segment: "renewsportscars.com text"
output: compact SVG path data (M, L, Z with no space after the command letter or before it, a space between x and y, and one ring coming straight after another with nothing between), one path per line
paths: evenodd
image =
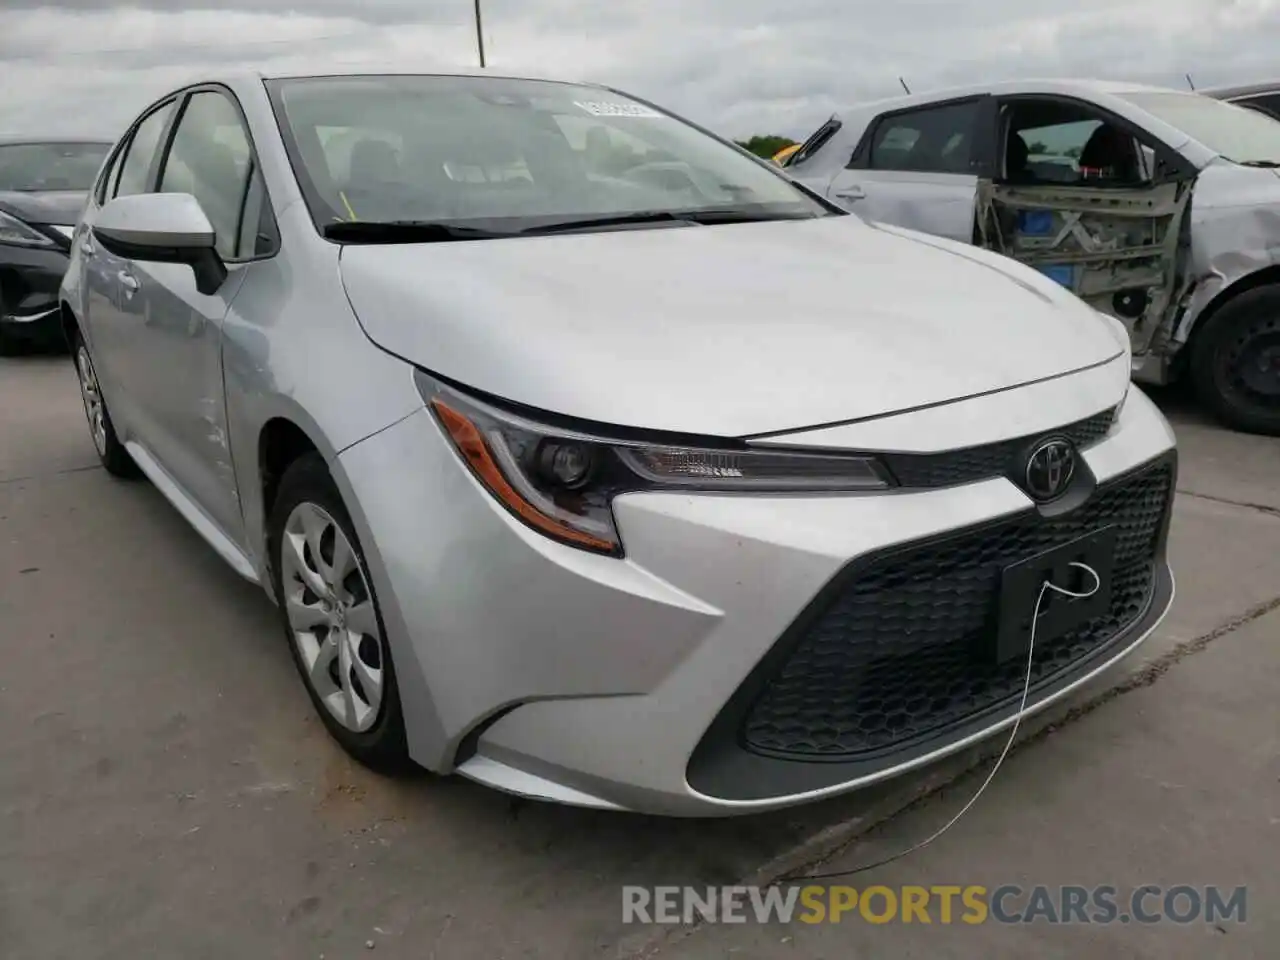
M1123 893L1115 886L1060 885L1056 886L907 885L902 887L829 885L713 888L625 886L623 890L623 923L690 924L697 922L728 923L837 923L841 922L951 924L1068 924L1245 923L1247 918L1247 888L1181 885L1165 887L1145 883Z

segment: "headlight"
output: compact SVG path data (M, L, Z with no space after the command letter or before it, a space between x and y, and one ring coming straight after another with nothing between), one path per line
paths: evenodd
M54 240L10 215L0 212L0 244L30 247L52 247L57 245Z
M784 492L807 491L847 492L880 489L893 485L889 472L874 458L866 456L754 450L727 442L717 446L671 445L597 436L531 421L468 397L421 372L415 374L418 388L446 435L474 475L502 505L525 524L563 543L618 557L623 551L612 513L612 499L625 492L668 489L718 491Z

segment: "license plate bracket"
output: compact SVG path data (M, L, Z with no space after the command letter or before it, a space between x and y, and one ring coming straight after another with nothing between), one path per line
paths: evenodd
M1114 526L1107 526L1004 568L1001 575L998 626L988 652L998 663L1027 657L1031 643L1031 626L1043 583L1050 578L1055 585L1077 592L1086 592L1093 584L1093 577L1086 571L1071 565L1078 562L1096 570L1099 582L1097 592L1086 598L1069 597L1052 590L1045 590L1035 630L1036 645L1043 646L1090 620L1105 614L1110 609L1117 531Z

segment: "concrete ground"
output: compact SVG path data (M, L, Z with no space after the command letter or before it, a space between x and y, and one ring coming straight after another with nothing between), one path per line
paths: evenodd
M934 845L851 884L1248 885L1248 921L1245 925L1063 928L881 926L640 928L621 924L622 884L715 885L774 880L788 871L839 870L906 846L950 818L977 785L972 775L937 791L979 758L975 753L880 790L781 814L717 822L657 820L517 802L460 780L390 783L348 763L314 718L267 601L225 567L148 484L115 482L96 467L68 359L22 356L0 360L0 954L6 960L118 958L341 958L367 954L428 960L652 956L678 958L1184 956L1275 956L1280 835L1280 442L1224 432L1172 397L1166 399L1182 440L1182 470L1172 547L1180 594L1173 612L1139 657L1075 705L1036 724L972 812Z

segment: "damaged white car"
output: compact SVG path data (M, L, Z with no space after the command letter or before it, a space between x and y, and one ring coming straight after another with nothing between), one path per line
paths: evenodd
M870 219L976 244L1032 265L1130 329L1135 380L1159 384L1189 376L1202 399L1224 422L1238 429L1280 436L1280 122L1258 112L1192 93L1129 84L1083 81L999 83L865 104L832 117L787 161L787 170L796 180Z

